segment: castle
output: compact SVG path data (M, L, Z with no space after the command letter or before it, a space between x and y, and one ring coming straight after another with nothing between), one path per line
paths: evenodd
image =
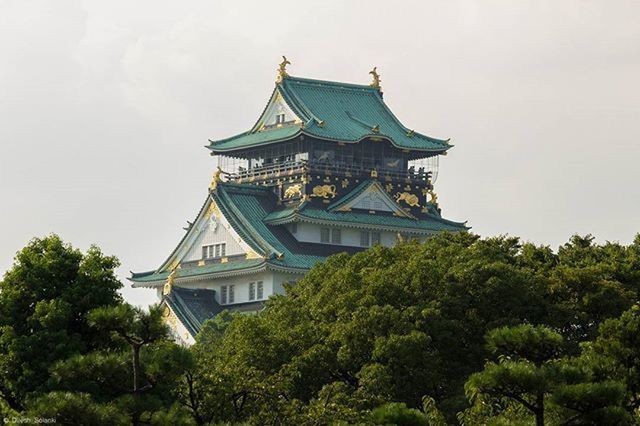
M372 84L364 85L290 77L286 68L290 63L284 58L279 67L275 88L260 117L250 130L229 138L211 141L208 148L217 162L216 170L200 211L168 258L155 270L131 274L132 286L156 289L175 338L184 344L192 344L203 323L223 310L253 312L260 310L270 295L284 293L283 284L301 279L314 265L332 254L343 252L354 253L377 244L390 246L400 240L424 239L437 232L467 230L466 224L443 219L433 186L437 176L439 157L452 147L447 140L432 138L404 126L384 103L379 74L375 67L371 72Z

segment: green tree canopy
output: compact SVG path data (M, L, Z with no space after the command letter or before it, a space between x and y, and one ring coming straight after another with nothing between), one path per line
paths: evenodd
M34 239L16 255L14 264L0 283L0 397L13 409L19 411L24 409L26 397L31 394L46 391L50 367L58 361L76 354L86 353L102 347L107 339L105 333L90 327L85 315L94 308L113 305L122 302L117 290L122 287L113 270L120 264L115 257L103 255L94 245L85 254L65 243L56 235Z
M422 244L411 242L388 248L379 246L352 256L336 255L311 270L298 284L286 288L286 295L271 298L265 311L253 316L237 316L225 326L205 327L195 348L196 365L208 366L197 374L206 385L202 395L217 395L209 401L218 405L216 419L237 421L268 418L272 420L313 418L352 421L391 400L418 409L424 396L431 397L452 422L456 413L467 405L462 386L469 375L480 370L492 351L509 351L514 370L539 382L538 368L559 353L578 354L580 342L594 338L600 321L617 316L635 302L640 286L640 238L629 247L613 243L595 245L591 237L574 237L555 254L550 248L523 243L512 237L481 238L467 233L435 235ZM549 329L519 329L517 341L496 334L491 347L485 347L483 336L491 329L522 324L546 324Z

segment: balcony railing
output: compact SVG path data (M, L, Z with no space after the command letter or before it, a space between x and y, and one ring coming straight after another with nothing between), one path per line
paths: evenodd
M243 182L292 175L307 172L318 172L322 173L349 176L357 176L370 175L374 169L380 179L387 178L394 180L430 181L432 176L432 172L427 170L423 167L416 169L412 167L407 170L390 169L390 168L372 165L353 164L349 164L341 162L332 162L312 160L294 161L279 163L274 163L262 166L249 168L238 167L237 173L229 173L229 179Z

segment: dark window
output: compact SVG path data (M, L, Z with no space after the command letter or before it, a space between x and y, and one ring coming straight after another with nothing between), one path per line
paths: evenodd
M372 246L378 244L380 244L381 239L381 235L380 232L371 232L371 244Z
M255 300L256 293L255 292L256 288L255 287L255 282L251 282L250 284L249 282L249 300Z
M331 234L331 242L334 244L341 244L341 230L336 228L333 228Z
M321 228L320 233L320 241L323 243L330 243L330 229L328 228Z
M369 238L370 236L368 231L361 231L360 236L360 246L364 247L368 247L370 246L370 242Z
M258 281L257 284L257 299L263 299L264 295L263 283L262 281Z

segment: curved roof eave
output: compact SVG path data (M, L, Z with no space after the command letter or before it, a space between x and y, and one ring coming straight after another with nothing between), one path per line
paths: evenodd
M253 266L246 268L228 271L214 272L207 272L184 276L176 276L174 284L176 285L189 282L210 279L224 278L234 276L240 276L260 272L266 269L267 261L263 259L263 261ZM133 283L132 287L136 288L143 287L153 288L166 284L166 277L159 278L155 280L148 281L136 280L132 277L126 278Z
M340 222L340 224L346 227L358 229L368 229L372 228L394 232L397 231L407 232L419 234L428 234L436 232L451 231L456 233L456 230L427 229L425 228L421 229L399 226L382 225L372 224L361 224L353 222ZM298 221L326 225L335 225L337 220L329 219L324 219L305 216L303 213L297 212L292 212L292 213L281 218L265 221L271 225L282 225ZM466 226L466 222L460 223L449 221L445 219L431 218L437 222L441 222L451 226L458 226L466 229L467 230L471 228Z
M365 134L359 138L351 140L347 139L336 139L320 135L299 127L298 131L288 136L267 141L262 141L240 147L218 148L214 145L228 141L237 137L241 137L248 134L249 132L242 133L238 135L219 141L211 141L210 139L211 144L206 146L213 154L237 151L286 141L293 139L301 135L312 137L322 140L333 142L340 142L354 144L358 143L368 138L377 138L386 140L395 147L401 149L408 149L416 151L428 152L438 154L446 151L454 146L449 144L441 149L431 148L408 147L398 144L390 137L386 135L378 133L371 133ZM441 142L447 143L448 139Z

